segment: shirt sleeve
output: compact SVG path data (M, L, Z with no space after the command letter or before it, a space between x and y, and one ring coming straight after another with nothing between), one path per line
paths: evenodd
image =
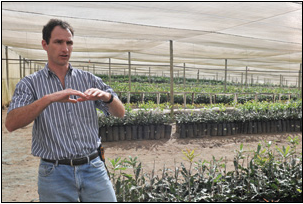
M31 90L29 86L25 81L26 80L21 80L21 81L17 83L12 99L8 109L8 114L11 110L28 105L34 102L35 101L33 92Z
M104 83L102 79L94 75L93 76L94 79L93 79L95 87L103 91L110 93L115 97L118 98L117 94L114 91L110 86ZM103 111L105 115L109 116L109 110L108 105L101 100L98 100L94 103L96 103L97 108Z

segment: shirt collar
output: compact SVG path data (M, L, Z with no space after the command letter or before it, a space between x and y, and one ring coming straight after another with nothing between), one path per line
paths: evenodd
M48 66L48 63L46 63L44 69L42 70L44 74L47 78L50 76L55 75L55 73L50 70ZM67 73L68 74L72 75L73 73L73 68L69 62L69 69Z

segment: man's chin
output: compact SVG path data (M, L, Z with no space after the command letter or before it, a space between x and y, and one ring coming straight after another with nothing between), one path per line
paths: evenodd
M58 65L63 66L68 66L69 64L69 60L63 60L65 61L61 61L57 62Z

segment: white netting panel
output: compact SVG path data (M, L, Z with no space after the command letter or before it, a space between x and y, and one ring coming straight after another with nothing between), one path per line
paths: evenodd
M2 44L27 59L38 60L46 60L46 54L41 45L42 33L42 28L50 18L60 18L70 23L75 28L74 48L71 61L79 61L101 63L108 63L110 57L112 63L121 63L125 65L113 66L113 70L122 73L127 66L128 60L128 52L131 53L132 68L138 72L147 73L150 65L153 74L169 73L169 40L173 40L173 47L175 71L182 70L182 65L186 64L186 77L196 77L199 68L199 75L224 76L225 59L228 60L228 73L239 80L246 67L249 67L250 73L261 78L274 77L277 84L281 74L295 82L302 60L302 4L289 2L150 2L28 2L2 2ZM98 65L98 67L106 69L106 65ZM155 66L160 64L168 66Z

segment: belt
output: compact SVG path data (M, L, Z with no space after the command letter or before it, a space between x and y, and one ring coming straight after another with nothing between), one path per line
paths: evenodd
M56 164L60 164L74 166L81 165L85 164L94 159L99 156L98 152L95 152L85 157L72 159L53 160L46 159L42 159L43 161L52 163Z

